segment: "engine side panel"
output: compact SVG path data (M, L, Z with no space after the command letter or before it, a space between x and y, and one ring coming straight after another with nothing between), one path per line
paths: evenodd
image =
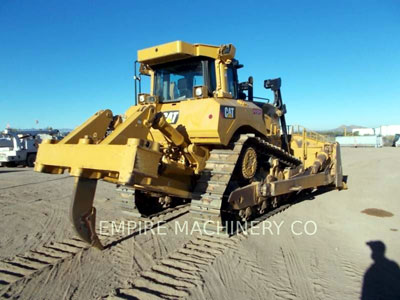
M231 140L233 136L241 127L245 127L247 132L254 132L264 136L273 135L279 135L279 125L278 120L265 113L263 109L251 102L239 100L220 98L207 98L201 99L190 100L174 103L157 104L157 110L163 112L170 123L193 143L200 144L212 144L227 145ZM165 139L159 131L152 129L148 137L149 141L153 139L158 142L162 143Z

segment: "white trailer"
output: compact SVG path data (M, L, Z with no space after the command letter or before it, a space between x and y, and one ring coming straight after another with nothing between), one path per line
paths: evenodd
M338 142L339 143L341 147L373 147L378 148L383 147L383 138L380 136L372 135L374 136L342 136L336 137L336 142Z
M36 155L39 143L42 141L41 135L45 135L53 137L59 133L58 130L25 130L5 129L0 135L0 166L9 166L24 165L29 167L33 167L36 159Z

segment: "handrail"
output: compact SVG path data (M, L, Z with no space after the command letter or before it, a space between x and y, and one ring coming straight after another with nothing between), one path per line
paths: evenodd
M305 135L307 138L322 142L333 142L333 138L329 136L323 135L314 131L311 131L307 129L303 126L299 125L287 125L288 131L289 134L301 135L303 136L305 132Z

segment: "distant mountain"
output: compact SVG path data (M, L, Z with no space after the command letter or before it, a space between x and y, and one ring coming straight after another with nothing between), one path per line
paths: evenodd
M343 132L346 127L347 132L352 132L352 129L359 128L366 128L365 126L353 125L342 125L334 129L326 130L320 132Z
M348 125L350 126L344 125L342 125L337 128L335 129L339 130L343 130L345 127L347 130L351 130L357 128L366 128L368 127L357 125Z

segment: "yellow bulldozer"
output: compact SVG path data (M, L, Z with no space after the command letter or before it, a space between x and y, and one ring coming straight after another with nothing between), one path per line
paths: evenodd
M235 57L235 47L231 44L215 46L177 41L137 51L140 76L150 76L150 92L135 95L136 103L122 115L115 115L109 110L100 110L60 141L46 140L40 145L34 171L61 175L66 171L75 178L71 209L71 220L77 232L82 239L96 247L102 248L95 231L95 209L93 205L97 181L102 180L114 183L133 196L126 204L140 216L150 216L155 213L183 202L191 202L190 209L192 216L209 230L217 227L230 232L226 222L233 220L247 221L277 207L295 193L324 186L340 189L344 188L339 144L328 141L324 136L306 130L300 127L287 126L285 119L286 108L281 98L281 78L264 81L264 88L272 90L274 97L273 103L253 95L253 80L250 76L247 82L238 82L238 71L242 66Z

